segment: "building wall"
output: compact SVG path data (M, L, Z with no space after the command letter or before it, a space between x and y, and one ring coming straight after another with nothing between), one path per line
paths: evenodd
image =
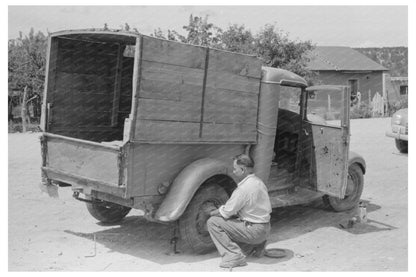
M406 77L392 77L388 74L387 73L385 78L386 82L386 90L389 104L394 104L394 103L403 99L407 97L407 95L401 95L400 92L400 87L403 86L408 86L408 78Z
M320 71L318 78L323 84L334 85L349 85L348 80L353 79L358 80L358 90L361 94L361 101L366 101L368 104L369 94L372 100L377 91L381 95L383 95L383 73L382 71L366 73L350 73L330 71Z

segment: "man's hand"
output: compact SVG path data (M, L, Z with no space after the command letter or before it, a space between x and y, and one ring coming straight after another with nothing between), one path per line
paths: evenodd
M220 214L218 209L216 209L210 212L210 216L221 216L221 214Z
M212 203L211 203L207 202L209 203L204 203L203 207L202 208L202 209L206 215L211 215L211 212L217 209L217 207Z

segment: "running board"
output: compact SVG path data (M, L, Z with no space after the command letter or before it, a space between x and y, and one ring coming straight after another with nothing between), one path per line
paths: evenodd
M323 194L318 192L306 189L300 188L296 188L295 192L285 194L273 195L273 193L269 196L271 202L272 208L282 207L296 205L305 204L310 202L318 198L323 196Z

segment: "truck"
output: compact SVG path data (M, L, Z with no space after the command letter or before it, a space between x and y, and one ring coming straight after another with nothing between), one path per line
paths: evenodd
M160 39L134 32L99 30L71 30L52 33L48 39L47 63L41 122L42 188L51 194L56 194L59 187L70 187L76 200L85 201L89 214L102 223L118 223L133 209L140 209L147 220L177 226L180 236L195 253L205 253L214 247L206 227L206 205L221 206L229 198L239 181L232 173L232 158L242 153L250 154L255 164L254 173L266 183L273 208L304 204L321 197L334 211L345 211L356 206L362 194L366 169L365 161L361 156L349 150L350 132L349 114L350 96L348 88L343 86L308 86L304 78L283 69L264 67L258 57ZM321 93L331 101L319 101Z

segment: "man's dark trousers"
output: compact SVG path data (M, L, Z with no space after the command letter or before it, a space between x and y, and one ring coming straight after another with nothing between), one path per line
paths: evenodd
M238 219L225 219L220 216L213 216L207 220L207 227L211 237L224 262L240 259L245 257L239 245L240 244L247 245L252 245L259 244L266 240L270 232L270 223L262 223L258 224L245 222Z

